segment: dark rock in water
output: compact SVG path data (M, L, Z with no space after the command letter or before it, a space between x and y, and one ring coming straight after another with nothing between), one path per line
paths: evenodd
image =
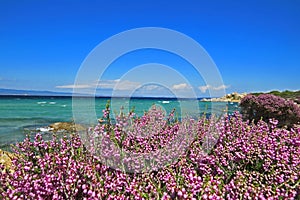
M76 124L72 122L56 122L58 123L54 123L48 126L51 128L51 131L56 132L61 131L74 132L85 131L86 129L85 127L79 124Z

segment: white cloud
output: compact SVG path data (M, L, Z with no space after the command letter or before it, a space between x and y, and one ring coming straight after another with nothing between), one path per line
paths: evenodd
M84 85L66 85L56 86L56 88L65 89L80 89L91 88L91 86L87 84L82 84Z
M96 87L100 89L106 89L125 90L131 90L136 88L140 86L140 83L126 80L121 80L118 79L114 80L101 80L94 83L88 84L67 85L56 86L56 88L65 89L83 89L92 88Z
M142 86L141 89L144 90L150 91L157 90L161 90L164 88L162 86L156 85L144 85L146 86Z
M134 82L126 80L122 81L118 80L116 84L113 88L113 89L120 90L132 90L136 89L142 85L138 82Z
M230 87L225 85L221 85L217 87L212 88L214 89L212 90L220 90L229 88Z
M121 80L117 79L115 80L100 80L98 81L94 84L92 84L93 87L97 86L98 88L107 89L111 89L115 87L120 81Z
M222 85L215 87L210 85L206 85L204 86L200 86L198 87L201 92L204 93L208 90L215 90L215 91L229 88L229 86L223 85Z
M200 91L203 93L207 92L205 91L207 90L211 87L208 85L204 86L199 86Z
M172 89L179 90L186 89L190 89L191 88L188 84L184 83L180 83L182 84L176 84L172 86Z

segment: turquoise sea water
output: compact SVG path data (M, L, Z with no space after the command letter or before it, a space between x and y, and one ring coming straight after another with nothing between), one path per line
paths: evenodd
M70 121L73 119L72 104L72 97L29 97L24 96L20 97L16 96L0 96L0 147L9 144L23 140L29 130L34 130L41 127L47 127L50 123ZM238 110L238 103L226 103L214 102L214 103L191 100L181 100L157 98L135 98L131 99L119 98L112 100L112 110L114 113L118 113L121 106L124 106L124 111L126 112L134 107L135 112L140 116L152 106L155 104L159 106L168 113L174 108L175 108L180 117L181 110L186 110L188 114L195 115L193 114L205 113L210 114L212 106L216 110L223 112L227 105L229 113ZM107 102L111 98L95 98L95 107L92 109L96 111L97 118L100 118ZM81 105L83 106L82 115L87 114L84 108L88 99L84 98L80 99L81 103L76 106ZM195 103L200 107L196 108Z

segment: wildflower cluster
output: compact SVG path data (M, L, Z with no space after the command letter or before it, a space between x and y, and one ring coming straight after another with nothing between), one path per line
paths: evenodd
M281 97L270 94L262 94L258 96L253 95L249 94L244 97L241 101L240 105L243 116L246 119L253 120L257 122L261 119L267 122L269 119L276 118L279 122L278 127L286 126L290 128L295 124L300 123L300 107L294 102L290 100L287 100Z
M15 150L20 156L14 160L11 169L6 169L1 165L0 182L0 199L193 199L289 199L300 198L300 128L293 128L288 130L277 127L278 121L273 119L268 123L259 120L256 124L250 124L242 120L242 116L238 113L229 116L225 115L219 120L213 117L208 119L203 117L196 120L187 118L181 121L174 120L174 112L166 117L160 109L154 108L139 118L132 111L127 115L120 113L115 124L109 123L110 111L108 107L104 111L105 115L98 126L88 132L85 138L75 134L58 138L55 135L51 141L44 141L41 135L37 134L33 142L28 138L15 146ZM212 149L207 148L211 143L215 144ZM142 159L144 163L138 163Z

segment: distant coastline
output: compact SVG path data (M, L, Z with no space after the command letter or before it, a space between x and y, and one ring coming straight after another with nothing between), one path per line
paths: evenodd
M194 100L195 98L180 97L160 96L117 96L97 95L93 96L84 94L76 94L65 92L42 91L34 90L24 90L6 89L0 88L0 98L9 98L13 97L18 98L40 98L44 97L49 98L53 97L58 98L70 98L74 97L85 98L119 98L142 99L157 99L178 100ZM195 99L205 102L232 102L239 103L242 98L248 94L258 95L261 94L271 94L282 97L286 99L295 101L296 103L300 104L300 90L296 91L291 91L287 90L283 91L278 91L274 90L269 92L259 92L241 93L235 92L227 94L222 97L198 97Z
M0 97L9 98L38 98L36 99L43 98L52 98L50 97L57 98L71 98L75 97L82 98L97 98L102 99L100 98L107 99L113 98L120 99L124 99L128 98L133 99L157 99L176 100L200 100L204 99L202 97L194 98L185 98L180 97L176 98L177 97L153 96L154 97L148 96L134 96L130 97L126 96L112 96L114 97L108 96L93 96L81 95L83 96L77 95L72 95L72 94L64 96L58 95L29 95L11 94L0 94Z
M72 93L64 92L60 92L46 91L30 90L26 90L8 89L0 88L0 96L72 96Z
M5 89L1 89L0 87L0 97L12 97L21 98L25 97L32 98L48 97L67 98L77 97L84 98L90 98L88 97L95 98L112 98L112 96L103 95L103 96L99 95L91 96L92 95L80 94L76 94L64 92L63 93L59 92L47 91L27 90L21 90ZM179 100L195 100L193 99L201 100L204 98L209 98L207 97L199 97L195 98L181 97L160 96L113 96L113 98L121 98L142 99L158 99Z
M239 103L243 97L244 97L248 94L251 94L257 96L261 94L270 94L281 97L287 100L291 100L297 103L298 104L300 104L300 90L296 91L292 91L286 90L284 91L276 91L264 92L246 93L239 93L235 92L231 93L219 98L204 98L200 101L207 102L230 102Z

